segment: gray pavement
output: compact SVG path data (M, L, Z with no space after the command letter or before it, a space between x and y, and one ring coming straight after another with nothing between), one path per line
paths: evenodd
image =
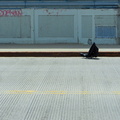
M2 57L0 60L0 120L119 120L120 118L120 61L120 57L111 57L107 58L105 57L94 59L88 59L73 57L69 57L63 58L61 57L57 58L53 57L45 58L44 57L40 58L36 58L32 57L24 58L25 57L20 58L12 57L13 58Z
M35 52L47 52L45 51L49 52L47 51L52 52L67 52L65 51L72 52L80 51L84 52L82 51L86 52L88 51L91 45L75 44L0 44L0 52L32 52L30 51ZM99 51L102 52L106 51L111 52L111 51L114 52L116 52L114 51L120 52L120 45L96 45L99 47Z

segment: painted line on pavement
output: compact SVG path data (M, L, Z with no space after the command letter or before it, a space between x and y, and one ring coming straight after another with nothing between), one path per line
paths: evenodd
M9 90L5 91L0 91L0 94L82 94L86 95L99 94L104 94L102 95L106 94L109 94L120 95L120 91L42 91L28 90Z

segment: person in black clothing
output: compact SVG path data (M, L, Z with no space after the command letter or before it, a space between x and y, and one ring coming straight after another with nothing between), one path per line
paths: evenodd
M91 47L88 52L89 53L80 53L81 56L88 58L97 57L98 56L98 52L99 50L95 43L93 43Z

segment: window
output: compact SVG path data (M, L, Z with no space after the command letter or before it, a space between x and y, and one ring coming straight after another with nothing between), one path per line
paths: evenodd
M114 26L96 26L95 31L95 37L98 38L115 38L116 36L116 27Z

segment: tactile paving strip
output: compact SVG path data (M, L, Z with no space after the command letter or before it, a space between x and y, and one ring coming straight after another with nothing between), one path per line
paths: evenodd
M103 58L95 59L71 58L34 58L0 58L0 102L0 120L119 120L120 118L120 87L120 58Z

